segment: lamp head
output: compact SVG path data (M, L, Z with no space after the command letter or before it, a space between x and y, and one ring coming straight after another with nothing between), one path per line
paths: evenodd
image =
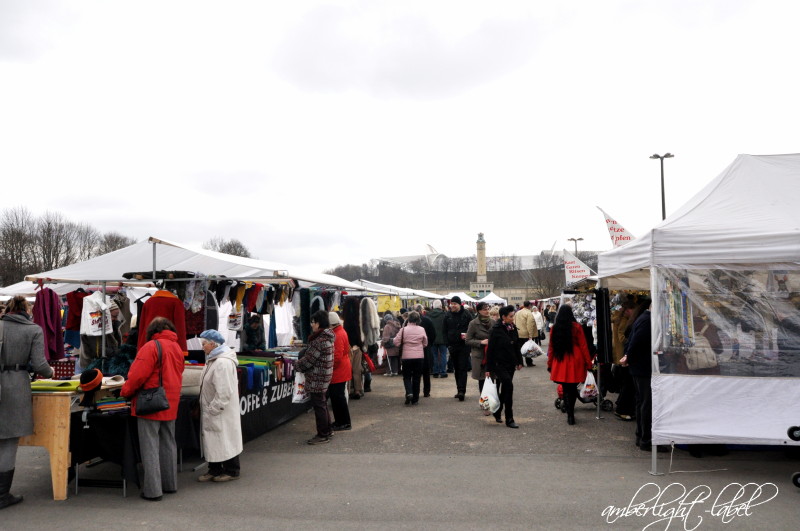
M670 153L666 153L664 156L664 158L673 158L674 156L674 155Z
M659 159L661 158L658 154L654 154L649 157L649 158L654 159Z

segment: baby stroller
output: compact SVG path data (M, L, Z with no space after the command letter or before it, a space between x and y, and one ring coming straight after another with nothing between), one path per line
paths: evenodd
M800 426L793 426L788 429L788 436L791 440L796 441L800 441ZM792 476L792 482L794 486L800 488L800 472L795 472Z
M600 405L601 411L612 411L614 407L613 401L605 399L606 392L605 388L601 386L597 395L589 398L584 398L579 395L584 386L584 382L577 385L579 394L577 398L578 401L585 404L590 403L597 407L598 399L601 400ZM560 384L557 385L557 392L558 396L555 400L555 408L560 410L562 413L566 413L567 409L566 399L564 400L563 386ZM598 369L597 357L595 357L593 361L592 373L596 381Z

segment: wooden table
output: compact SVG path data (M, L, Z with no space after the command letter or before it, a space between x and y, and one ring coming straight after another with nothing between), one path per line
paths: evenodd
M67 485L68 469L71 463L70 448L70 408L72 400L77 394L73 392L36 392L32 394L33 406L34 434L21 438L19 444L23 446L43 446L48 450L50 457L51 478L54 500L65 500L67 496Z

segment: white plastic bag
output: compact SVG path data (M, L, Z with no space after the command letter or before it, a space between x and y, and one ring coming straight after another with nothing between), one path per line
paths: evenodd
M292 399L292 403L304 403L310 401L310 396L306 389L305 380L305 376L302 372L296 371L295 373Z
M524 356L529 354L536 344L534 340L533 339L529 339L522 345L521 350L521 354Z
M483 410L485 415L497 412L500 407L500 402L495 382L490 378L486 378L480 395L479 404Z
M384 347L383 346L379 346L377 353L377 362L378 360L377 366L379 367L383 365L383 362L386 356L386 352Z
M598 396L598 392L596 384L595 379L591 371L587 371L587 376L585 381L580 391L580 398L586 399L590 399Z

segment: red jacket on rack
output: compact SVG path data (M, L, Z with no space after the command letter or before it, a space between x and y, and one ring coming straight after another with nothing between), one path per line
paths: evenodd
M186 339L185 310L183 304L175 294L165 290L160 290L153 294L150 298L143 306L140 314L137 319L138 337L137 350L142 348L146 342L146 331L149 324L157 317L164 317L170 320L175 326L177 333L177 342L183 352L188 353Z

